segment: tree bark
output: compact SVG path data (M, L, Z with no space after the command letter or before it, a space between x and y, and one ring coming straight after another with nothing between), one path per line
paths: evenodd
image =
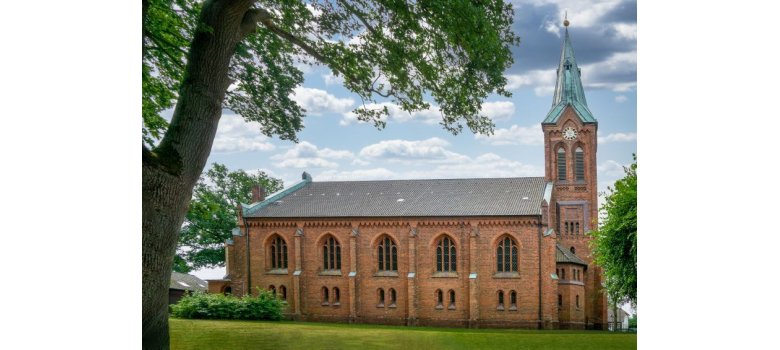
M227 87L231 83L228 76L229 64L237 43L248 33L245 17L253 2L249 0L209 0L204 5L189 53L186 70L170 125L159 146L152 150L143 149L142 172L142 333L144 349L169 349L168 312L168 290L178 234L191 198L193 188L201 173L209 156L217 128Z

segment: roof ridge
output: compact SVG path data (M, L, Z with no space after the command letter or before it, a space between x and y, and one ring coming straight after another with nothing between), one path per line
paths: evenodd
M387 179L365 180L356 180L334 181L313 181L313 183L323 184L324 183L344 183L367 182L372 182L413 181L445 181L468 180L501 180L524 179L544 179L544 176L529 176L527 177L500 177L478 178L444 178L422 179Z

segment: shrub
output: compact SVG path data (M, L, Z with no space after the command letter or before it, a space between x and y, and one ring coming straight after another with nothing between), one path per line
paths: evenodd
M188 294L181 298L178 303L172 305L172 316L179 318L194 319L230 319L253 320L280 320L282 316L283 303L270 292L265 290L260 290L257 296L246 295L240 298L231 295L215 294L210 294L199 292L192 294Z

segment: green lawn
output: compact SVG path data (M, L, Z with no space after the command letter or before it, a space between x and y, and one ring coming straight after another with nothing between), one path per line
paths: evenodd
M170 322L171 348L176 349L357 349L365 350L377 348L392 349L564 349L592 349L597 350L620 349L636 349L637 339L636 334L589 331L540 331L530 330L468 329L333 324L325 323L291 322L186 320L171 318Z

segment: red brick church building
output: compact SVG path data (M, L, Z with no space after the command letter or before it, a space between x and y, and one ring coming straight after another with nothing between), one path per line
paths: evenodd
M239 207L239 226L227 244L227 274L223 280L208 281L211 292L256 293L257 287L271 290L287 301L288 312L293 319L344 322L475 327L571 328L603 329L607 322L606 298L601 289L601 269L593 264L590 254L588 233L595 224L597 215L597 180L596 175L597 123L587 105L574 52L566 29L552 106L543 122L545 177L318 182L305 172L302 181L266 198L260 189L255 191L255 203Z

